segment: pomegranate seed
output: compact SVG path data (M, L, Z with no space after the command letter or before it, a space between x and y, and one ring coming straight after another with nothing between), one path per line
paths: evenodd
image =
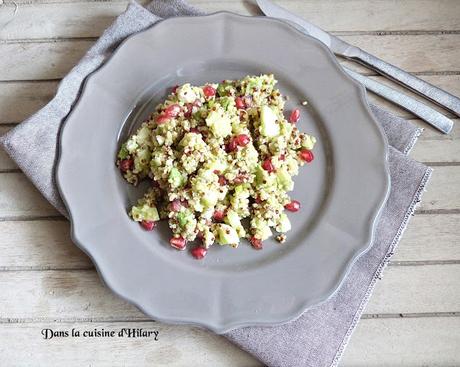
M236 139L231 139L227 145L226 144L226 149L227 153L230 153L236 151L238 148L238 144Z
M284 206L286 210L293 212L298 212L301 206L300 202L296 200L292 200L292 201Z
M235 102L237 109L244 109L246 106L244 101L243 98L239 97L237 97L235 101Z
M178 88L179 88L179 85L176 85L172 87L172 93L175 94L176 93Z
M216 93L216 89L209 85L207 85L203 88L203 92L206 98L209 98L215 95Z
M236 137L237 144L243 147L247 145L250 141L250 139L248 135L244 134L241 134Z
M158 116L157 115L156 122L158 125L163 124L170 121L170 117L168 117L165 115L162 114Z
M262 199L259 197L258 196L255 200L256 203L258 204L262 203Z
M313 161L314 157L313 152L309 150L305 149L304 149L300 151L299 156L302 160L308 163L312 161Z
M272 163L270 158L266 158L262 164L262 168L268 172L270 173L275 171L275 168Z
M193 111L193 107L194 107L192 103L188 103L186 105L185 104L186 110L184 114L184 117L189 118L191 117Z
M250 96L245 96L243 99L244 103L246 107L251 107L253 104L253 100L252 96L248 95Z
M148 221L144 220L140 222L140 225L147 231L151 231L155 228L156 224L154 221Z
M293 123L297 123L300 118L300 110L298 109L294 109L291 113L289 119L290 122Z
M250 242L252 246L254 249L258 250L262 249L262 241L259 239L253 236L252 238L251 236Z
M218 181L218 182L221 186L225 186L227 183L227 181L224 176L219 176Z
M199 231L197 234L197 237L199 240L203 240L204 239L204 235L202 231Z
M281 161L285 161L285 157L286 159L285 154L281 154L279 157L280 162Z
M174 200L170 203L171 210L175 212L178 212L180 209L182 205L181 204L180 200L176 199Z
M222 210L216 210L213 215L213 219L218 222L220 222L224 219L225 215L225 212Z
M179 250L184 250L186 246L186 240L182 237L172 237L170 240L170 245L175 248Z
M178 104L174 104L169 106L164 110L164 116L171 118L175 117L180 113L181 109L181 108Z
M200 130L199 132L198 128L190 128L189 132L192 133L200 134Z
M192 256L196 259L198 260L202 259L206 256L207 250L206 248L202 247L196 247L191 250L191 252Z
M135 162L131 159L123 159L125 160L121 160L119 164L120 169L122 172L126 172L132 168L134 163Z

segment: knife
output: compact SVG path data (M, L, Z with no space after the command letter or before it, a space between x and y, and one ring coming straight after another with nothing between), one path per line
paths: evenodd
M353 78L362 84L368 89L390 101L400 106L429 123L429 124L446 134L447 134L453 129L453 121L448 118L444 115L430 107L396 90L344 67L344 70Z
M272 17L290 21L297 29L322 42L336 54L363 64L383 75L427 98L450 111L460 117L460 99L457 97L419 78L364 51L357 47L351 45L335 36L328 33L300 17L277 5L268 0L256 0L259 7L265 15Z

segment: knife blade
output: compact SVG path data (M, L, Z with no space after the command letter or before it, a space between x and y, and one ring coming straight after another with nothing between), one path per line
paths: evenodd
M299 30L304 33L319 40L329 48L336 54L358 62L370 68L421 95L427 98L457 115L460 116L460 98L457 97L417 77L366 52L355 46L351 45L335 36L330 34L302 18L279 6L268 0L256 0L259 7L265 15L287 21L292 24Z

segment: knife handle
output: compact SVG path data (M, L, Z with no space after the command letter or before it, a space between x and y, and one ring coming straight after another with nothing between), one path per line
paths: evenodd
M460 116L460 98L457 97L407 72L372 55L358 48L358 52L354 53L350 58L367 66L381 74L388 77L398 83L429 99L435 103L447 109L458 116Z
M359 74L346 68L344 68L349 75L362 84L368 89L388 100L400 106L429 123L429 124L446 134L450 132L453 126L452 120L430 107L398 91L376 81Z

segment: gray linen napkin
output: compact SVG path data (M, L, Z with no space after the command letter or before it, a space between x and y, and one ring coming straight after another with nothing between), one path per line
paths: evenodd
M399 240L431 174L431 169L405 156L415 143L421 131L410 123L376 106L371 106L373 112L385 131L391 146L389 156L392 183L390 195L379 221L372 248L356 262L339 290L328 300L310 309L296 320L277 327L247 327L229 332L225 336L268 366L336 366L363 311L375 285ZM120 15L82 59L62 81L55 97L43 108L7 134L0 138L0 142L8 153L42 193L63 215L67 214L54 183L54 167L59 129L78 97L83 80L106 60L121 41L130 34L145 29L164 17L203 14L182 0L162 0L152 2L145 8L135 3L130 4L126 12Z

